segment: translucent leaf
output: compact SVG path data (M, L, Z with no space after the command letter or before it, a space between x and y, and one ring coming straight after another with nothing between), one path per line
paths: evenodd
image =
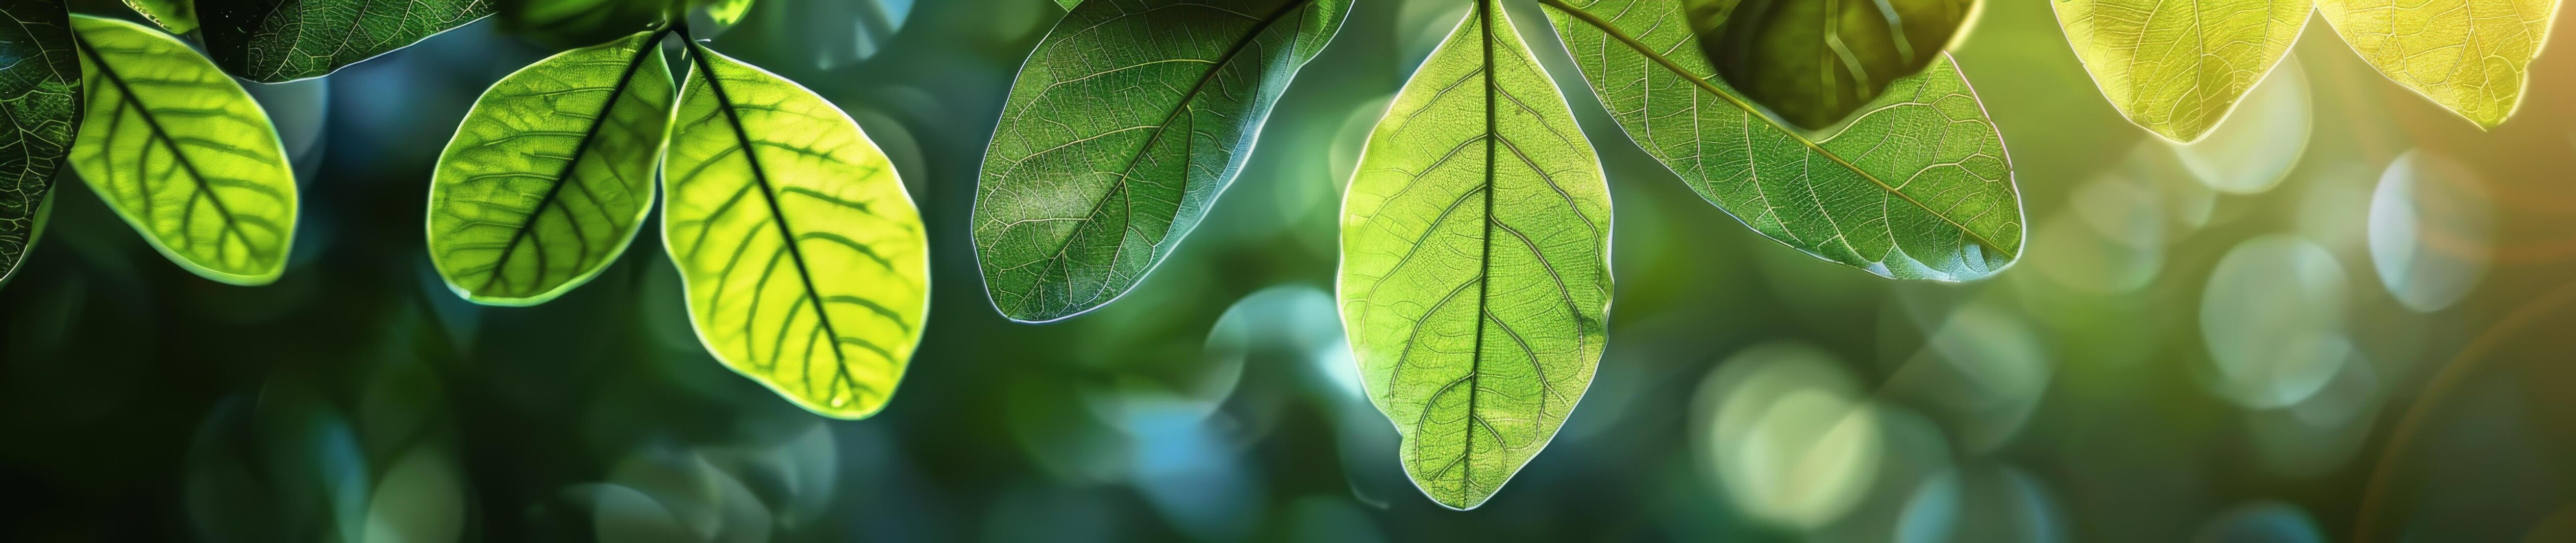
M894 167L852 119L814 92L776 75L692 44L693 68L681 96L664 171L665 246L682 275L693 326L706 347L723 363L811 411L838 418L864 418L880 410L893 392L920 339L929 296L928 251L922 222Z
M478 99L439 159L429 192L428 247L432 261L451 289L470 300L495 305L534 305L551 299L595 276L629 246L653 199L653 171L662 152L675 95L669 69L658 48L663 32L643 32L601 45L572 50L535 62L496 83Z
M2539 52L2560 4L2559 0L2317 0L2318 11L2362 58L2384 75L2486 129L2504 122L2519 106L2527 82L2529 65Z
M2313 0L2212 0L2188 2L2157 0L2052 0L2056 13L2069 41L2106 98L2132 122L2179 143L2198 140L2235 108L2241 98L2279 62L2302 30Z
M208 279L245 286L272 283L283 271L297 220L297 187L279 138L265 111L232 79L180 41L164 33L131 22L78 15L73 19L85 78L87 113L71 157L74 167L102 199L170 260Z
M1608 260L1609 194L1597 157L1557 89L1496 4L1480 3L1410 79L1373 132L1345 197L1339 300L1366 393L1402 434L1399 458L1419 489L1444 506L1463 509L1481 505L1551 440L1590 384L1606 339L1605 325L1612 286Z
M273 83L323 76L339 69L409 45L492 14L494 7L492 0L194 0L208 53L226 72L258 82Z
M1929 66L1969 19L1977 0L1682 0L1703 51L1730 86L1794 124L1811 129L1828 127L1879 96L1896 78L1914 74Z

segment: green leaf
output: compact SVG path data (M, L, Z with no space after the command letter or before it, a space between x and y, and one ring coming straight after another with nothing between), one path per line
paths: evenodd
M1082 3L1082 0L1054 0L1062 7L1069 12Z
M663 11L673 4L668 0L495 0L495 16L504 32L547 45L567 48L601 43L652 29L665 19Z
M162 28L173 34L184 34L198 27L193 0L123 0L127 6Z
M2559 5L2559 0L2435 0L2400 2L2389 0L2317 0L2317 9L2359 55L2382 74L2488 130L2499 125L2517 109L2527 84L2529 65L2541 49Z
M284 269L298 215L295 177L268 115L234 80L176 38L132 22L77 15L73 20L87 90L85 119L70 158L76 170L100 196L169 260L209 279L241 286L272 283Z
M23 258L41 235L54 177L70 148L81 116L81 67L72 50L74 41L65 8L59 0L0 0L0 12L19 24L0 25L0 57L16 60L0 67L0 114L11 120L10 129L0 133L0 283L13 276Z
M922 220L891 163L848 115L802 86L693 43L693 68L682 93L664 172L665 244L685 283L692 322L702 342L725 364L815 413L841 418L864 418L880 410L894 391L919 340L928 300L927 244Z
M665 31L648 31L601 45L567 51L534 63L497 82L479 98L440 157L429 192L428 247L433 263L451 289L473 302L520 307L543 303L589 280L625 251L650 208L654 174L668 131L675 94L670 72L658 46Z
M2018 259L2023 243L2024 219L2001 138L1976 96L1945 53L1919 74L1897 79L1836 134L1821 140L1775 122L1714 77L1711 65L1689 41L1684 14L1677 2L1645 0L1540 0L1550 9L1563 41L1595 93L1633 140L1705 198L1763 235L1820 258L1893 278L1962 281L1987 277Z
M2176 142L2194 142L2229 114L2245 93L2281 60L2304 26L2312 0L2204 0L2186 3L2161 0L2052 0L2052 5L2069 41L2105 97L2133 123Z
M754 4L754 0L714 0L707 6L707 13L711 21L721 26L729 26L739 22Z
M1484 502L1550 441L1590 384L1605 342L1605 324L1612 288L1608 258L1609 194L1597 158L1560 94L1495 2L1483 1L1417 70L1372 132L1348 189L1342 221L1341 311L1368 396L1399 430L1401 462L1422 492L1445 506L1466 510Z
M275 83L322 76L342 68L409 45L431 36L477 20L493 12L492 0L196 0L208 54L227 72L256 82Z
M1731 87L1790 122L1810 129L1830 126L1880 95L1897 77L1915 74L1933 62L1969 17L1977 0L1682 0L1703 51Z
M1202 219L1213 200L1243 167L1268 112L1297 71L1329 39L1348 10L1349 0L1102 0L1076 6L1037 47L1016 79L984 159L973 216L975 246L990 300L1005 317L1024 322L1046 322L1072 316L1107 303L1134 286Z

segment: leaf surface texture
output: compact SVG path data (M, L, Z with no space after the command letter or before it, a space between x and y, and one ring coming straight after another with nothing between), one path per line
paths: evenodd
M1691 40L1683 10L1677 2L1642 0L1542 0L1585 80L1631 138L1706 199L1765 236L1815 256L1891 278L1963 281L1988 277L2019 258L2025 223L2002 140L1978 99L1945 53L1919 74L1899 78L1832 137L1818 140L1764 116L1713 74L1715 70Z
M1372 133L1347 193L1342 222L1341 311L1368 396L1399 430L1401 463L1423 493L1449 508L1472 508L1484 502L1548 443L1590 384L1605 342L1605 323L1612 286L1608 264L1609 196L1597 158L1556 88L1496 4L1482 1L1411 78Z
M2195 142L2231 112L2247 92L2282 59L2303 28L2313 0L2054 0L2050 1L2070 43L2106 98L2133 123L2176 142Z
M493 13L492 0L199 0L195 2L209 56L229 73L258 82L273 83L323 76L339 69L409 45Z
M81 72L67 13L60 0L0 0L0 11L18 24L0 25L0 56L19 60L0 67L0 113L11 121L0 132L0 281L12 275L40 234L53 177L64 162L82 114Z
M297 220L297 186L277 134L267 114L234 80L182 42L162 32L126 21L77 15L73 19L85 79L87 112L70 158L76 170L107 203L166 257L203 277L232 284L255 285L273 282L284 268Z
M1060 319L1103 305L1133 287L1203 218L1214 198L1242 169L1265 118L1299 67L1321 48L1341 22L1351 0L1095 0L1075 6L1038 46L1016 78L983 162L973 216L973 236L987 292L996 309L1011 319L1035 323Z
M863 418L881 410L895 389L920 338L928 300L928 256L922 221L889 160L846 114L821 97L788 80L693 44L691 73L681 95L664 173L665 244L684 282L691 320L701 340L721 362L815 413L842 418Z
M2363 59L2387 77L2485 128L2495 128L2517 109L2526 86L2529 65L2541 49L2561 1L2557 0L2316 0L2319 12Z
M626 249L650 208L655 172L676 97L670 71L657 46L663 33L651 30L600 45L567 51L529 65L497 82L480 97L441 156L431 183L427 243L434 265L451 289L476 302L500 305L530 305L547 301L595 276Z

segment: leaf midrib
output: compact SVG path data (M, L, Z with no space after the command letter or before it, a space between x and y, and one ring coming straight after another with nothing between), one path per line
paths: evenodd
M1704 91L1717 96L1755 118L1788 135L1810 151L1823 156L1882 189L1950 225L1979 244L1999 252L2008 258L2018 258L2018 251L2006 248L1945 214L1935 210L1838 155L1823 148L1800 131L1789 127L1765 114L1742 99L1719 89L1628 35L1611 23L1562 0L1537 0L1540 4L1553 8L1591 26L1632 49L1642 56L1689 81Z
M1038 302L1038 293L1048 271L1065 262L1067 251L1083 229L1089 228L1092 221L1097 219L1114 196L1125 190L1132 173L1163 135L1170 132L1170 125L1186 112L1210 83L1260 36L1292 12L1312 4L1316 0L1293 0L1259 21L1212 63L1208 69L1192 87L1183 93L1121 169L1118 177L1084 216L1084 222L1063 239L1047 259L1049 264L1039 272L1038 282L1033 282L1028 291L1022 293L1021 312L1026 315Z
M157 141L171 153L173 161L182 167L199 192L214 207L218 217L222 218L225 231L244 240L246 251L256 251L256 247L250 247L247 233L242 230L233 214L196 166L194 159L182 151L149 107L145 107L140 97L115 69L79 31L72 32L76 45L96 64L101 75L120 91L119 102L131 105L138 117L144 121L150 134L148 139ZM144 190L142 178L137 176L137 189ZM144 201L149 202L150 196L147 191L142 196ZM221 233L214 242L221 248ZM183 234L186 227L183 223L181 227Z
M811 303L807 304L816 314L817 323L828 338L834 358L835 379L846 379L855 384L856 379L848 375L847 358L842 346L842 338L833 327L828 312L823 309L823 299L813 282L811 271L802 253L793 230L789 226L776 194L763 167L758 159L758 153L728 94L707 58L714 52L690 39L694 54L689 55L705 75L705 80L741 149L752 178L760 189L784 248L794 263L799 281Z
M647 55L659 52L659 44L671 30L667 27L653 33L640 44L636 53L631 56L627 66L604 100L599 112L578 140L569 158L554 177L547 191L532 209L494 260L492 270L481 290L491 290L504 274L507 264L521 241L530 233L549 205L558 205L558 197L562 188L570 183L570 177L592 146L593 142L620 102ZM542 284L546 274L540 253L540 265L533 283ZM577 260L588 255L574 255Z

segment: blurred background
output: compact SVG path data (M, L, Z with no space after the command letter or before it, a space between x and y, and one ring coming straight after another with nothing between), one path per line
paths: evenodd
M1598 379L1553 444L1480 510L1449 512L1419 495L1398 467L1393 428L1362 398L1331 298L1339 191L1386 100L1467 8L1455 0L1360 0L1339 35L1280 100L1247 170L1170 260L1121 302L1057 325L1014 325L994 313L979 285L967 226L979 158L1019 62L1063 12L1050 0L760 0L743 24L712 38L713 47L806 84L849 111L893 158L930 224L937 287L927 337L891 407L868 421L831 421L805 413L709 359L692 335L656 225L597 280L538 308L478 308L447 292L424 256L422 222L432 161L472 101L490 82L555 50L482 21L319 80L251 88L278 121L303 186L302 230L285 278L259 289L217 285L168 264L65 171L48 235L0 295L0 438L0 540L279 541L1135 541L1651 540L1985 542L2132 541L2420 541L2576 541L2576 393L2576 346L2576 91L2576 40L2557 39L2538 59L2520 113L2486 133L2372 72L2317 19L2286 60L2204 144L2170 145L2127 123L2099 96L2040 0L1991 0L1954 53L2005 136L2032 230L2022 263L1973 285L1891 282L1811 258L1754 235L1635 148L1601 112L1529 2L1511 4L1599 149L1614 191L1616 300ZM81 11L133 17L114 3L91 1Z

